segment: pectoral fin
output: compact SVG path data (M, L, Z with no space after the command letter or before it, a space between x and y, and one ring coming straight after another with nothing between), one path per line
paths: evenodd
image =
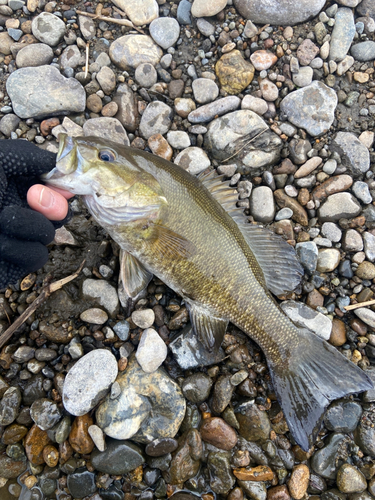
M223 340L228 323L228 321L220 318L212 317L209 313L198 306L194 305L188 305L190 318L194 330L200 341L210 352L219 348Z
M150 235L148 239L152 240L153 250L159 254L160 256L172 259L187 259L195 252L195 248L193 244L185 238L164 226L157 224L152 224L150 227Z
M135 298L143 289L147 287L152 278L152 274L146 270L142 263L129 253L121 249L120 254L120 274L124 289L131 298Z

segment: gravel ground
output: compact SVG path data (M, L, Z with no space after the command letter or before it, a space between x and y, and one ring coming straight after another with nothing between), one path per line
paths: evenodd
M239 203L250 221L266 225L293 245L306 272L301 287L280 303L295 323L325 338L375 380L375 306L346 311L345 306L373 300L375 289L374 125L375 115L375 4L373 0L306 1L206 0L117 0L113 3L0 0L0 139L23 138L56 152L58 134L97 135L160 155L196 175L210 167L226 177L239 192ZM219 354L208 354L192 335L187 311L180 298L155 277L134 303L118 285L118 247L91 218L80 200L72 201L73 219L57 233L45 268L0 292L0 334L37 298L44 283L72 274L86 258L82 274L39 307L0 352L0 500L81 499L101 500L168 498L183 500L223 498L265 500L320 498L324 500L370 500L375 493L375 390L331 403L315 446L306 453L294 442L273 392L265 358L256 344L230 324Z

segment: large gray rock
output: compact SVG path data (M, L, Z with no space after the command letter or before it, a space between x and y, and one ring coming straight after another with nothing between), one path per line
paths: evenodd
M60 74L57 68L50 66L42 66L38 67L32 67L22 68L13 72L9 77L6 84L7 92L12 102L14 112L22 119L31 118L37 118L39 119L63 114L84 112L86 105L86 94L84 89L80 83L74 78L66 78Z
M33 67L46 65L50 64L54 56L53 50L48 44L39 43L35 44L28 45L23 48L17 53L16 60L16 65L18 69L25 67Z
M342 165L348 168L353 177L361 176L369 170L370 166L370 156L368 148L363 144L359 140L355 135L349 132L338 132L335 137L330 146L331 150L339 154L341 159Z
M288 25L292 26L310 19L318 14L325 4L325 0L316 0L312 2L309 0L300 0L297 7L295 0L234 0L235 7L242 16L250 20L254 23L277 25Z
M281 111L291 123L306 130L311 135L315 137L319 136L327 132L332 124L334 119L334 115L338 100L335 91L331 89L323 83L318 81L313 81L310 85L290 93L282 101L280 107Z
M156 43L164 49L168 49L169 47L173 46L178 39L180 32L180 28L179 24L176 19L169 17L163 17L152 20L149 28L151 36Z
M342 218L352 218L357 216L361 211L361 206L357 200L350 193L344 192L330 195L327 199L321 206L318 211L318 215L319 219L323 222L331 222L338 221Z
M42 12L42 13L35 17L32 22L32 32L35 37L40 41L50 46L54 46L58 44L64 35L66 27L64 22L58 17L50 13L46 12Z
M118 7L125 12L134 25L139 26L146 24L149 24L153 20L158 17L159 13L159 9L158 4L156 0L113 0L113 3Z
M210 151L214 158L221 161L233 156L231 162L236 163L239 172L246 174L257 175L261 173L268 167L274 164L279 160L282 143L281 139L274 133L270 131L264 120L251 110L239 110L225 115L214 120L208 125L208 130L205 136L205 148Z
M344 59L348 52L356 31L354 22L354 18L352 10L348 8L339 8L335 17L335 23L331 37L329 56L330 60L336 61L340 61Z
M115 64L121 69L126 70L130 68L136 69L141 63L149 63L155 66L160 60L163 54L162 49L154 42L152 38L146 35L125 35L115 40L111 45L109 51L109 55L114 64Z
M115 118L105 117L100 117L98 118L93 118L88 120L84 123L83 130L85 136L94 136L101 137L105 139L129 146L130 142L126 132L120 121Z
M114 381L118 373L118 368L116 359L112 353L105 349L98 349L90 352L79 359L76 363L69 371L64 381L63 390L63 404L66 410L73 415L80 416L87 413L106 395L109 390L110 386Z
M119 374L116 381L120 385L121 393L114 399L107 397L97 410L96 415L97 424L107 435L116 439L131 439L135 441L145 443L159 438L175 436L185 415L185 400L179 387L166 373L161 367L152 373L144 373L133 354L125 371Z

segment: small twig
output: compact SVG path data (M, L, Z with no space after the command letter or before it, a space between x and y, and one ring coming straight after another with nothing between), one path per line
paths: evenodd
M47 285L43 288L39 296L34 301L14 322L0 337L0 348L10 339L13 334L31 315L52 293L62 288L62 286L76 278L82 270L85 263L85 259L79 267L76 272L69 276L57 281Z
M118 25L130 27L134 29L143 34L145 33L134 25L130 20L124 19L119 19L113 18L106 16L98 15L83 11L78 10L75 12L79 15L80 15L93 18L101 21L105 21L109 23L119 24Z
M270 26L270 24L266 24L257 31L256 35L258 35L263 31Z
M89 42L87 42L86 45L86 51L85 68L85 73L84 78L86 79L88 75L89 61Z
M222 162L226 162L237 155L241 150L242 150L248 145L269 129L265 129L252 138L246 143L237 151L234 154L227 158L223 160L222 161Z
M351 310L368 306L375 305L375 299L373 299L371 300L359 303L346 306L344 306L344 309L347 311Z

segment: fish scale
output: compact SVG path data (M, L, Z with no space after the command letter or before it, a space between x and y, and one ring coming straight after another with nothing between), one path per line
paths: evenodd
M245 332L262 348L267 360L275 393L295 441L306 451L312 446L320 428L325 409L331 400L372 388L372 383L363 371L345 358L337 349L309 331L297 328L281 310L269 290L279 296L291 291L299 284L302 269L292 248L283 239L257 226L247 224L235 205L236 199L231 188L210 173L199 180L178 166L145 152L92 137L73 138L62 137L56 166L46 177L49 183L82 196L95 219L122 248L121 273L125 290L133 297L146 287L153 273L183 297L188 307L193 328L199 339L208 350L216 349L220 346L229 320Z

